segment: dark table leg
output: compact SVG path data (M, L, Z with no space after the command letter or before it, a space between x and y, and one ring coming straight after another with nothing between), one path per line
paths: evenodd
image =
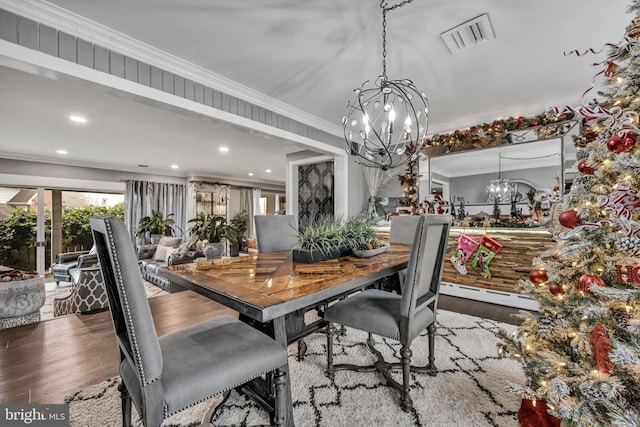
M284 393L286 412L286 419L285 426L294 426L292 403L291 384L292 378L291 378L288 364L285 370L287 380ZM288 340L285 321L285 317L284 316L273 319L274 335L274 339L286 348Z

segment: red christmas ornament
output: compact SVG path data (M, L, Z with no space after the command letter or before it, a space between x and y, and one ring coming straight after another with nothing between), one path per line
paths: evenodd
M565 292L562 286L563 285L561 285L557 283L553 283L549 285L549 290L552 295L556 296L563 295Z
M519 123L523 123L525 120L525 118L521 116L517 118L517 122Z
M634 148L636 141L636 137L633 133L627 132L622 138L622 147L624 152L629 151Z
M604 281L601 277L592 275L587 275L585 274L580 277L578 281L578 285L581 290L587 293L592 294L590 288L593 286L598 286L607 287Z
M538 269L539 270L533 270L530 274L529 278L532 283L537 284L541 284L547 281L548 277L546 272L547 271Z
M522 402L517 414L519 423L521 427L560 427L561 423L561 420L547 413L548 407L545 400L538 400L522 399Z
M611 373L613 370L613 365L609 357L609 354L611 350L611 343L606 334L602 324L598 323L589 335L589 339L593 348L593 354L599 371L603 373Z
M623 138L618 135L619 134L614 134L607 142L607 147L611 152L616 153L620 153L624 151Z
M619 69L619 66L615 63L613 61L609 61L607 65L607 67L604 74L607 78L612 78Z
M531 126L536 126L538 125L538 121L537 120L533 120L532 122L531 120Z
M573 228L577 225L581 223L582 221L581 217L578 215L576 211L572 210L562 212L559 216L558 219L561 225L568 228Z
M587 165L588 159L586 158L581 160L578 164L578 168L579 172L585 175L589 175L594 173L595 172L595 168L591 167L592 166Z

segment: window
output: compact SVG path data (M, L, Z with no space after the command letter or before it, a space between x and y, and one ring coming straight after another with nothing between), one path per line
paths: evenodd
M260 197L259 202L258 210L257 214L260 215L266 215L267 213L267 197Z

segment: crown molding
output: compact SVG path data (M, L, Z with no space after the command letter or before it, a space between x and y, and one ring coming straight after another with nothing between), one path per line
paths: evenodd
M336 136L343 137L341 127L248 87L170 54L138 40L48 2L42 1L0 0L0 8L51 27L90 42L128 56L238 98Z

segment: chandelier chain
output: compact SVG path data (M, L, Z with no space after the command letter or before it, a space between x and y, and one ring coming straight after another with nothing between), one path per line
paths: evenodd
M387 7L386 0L381 0L380 6L383 10L383 23L382 27L383 27L382 31L383 47L383 58L382 62L383 68L383 75L385 81L387 76L386 69L386 13L395 9L400 8L409 3L413 2L413 0L405 0L390 7Z

